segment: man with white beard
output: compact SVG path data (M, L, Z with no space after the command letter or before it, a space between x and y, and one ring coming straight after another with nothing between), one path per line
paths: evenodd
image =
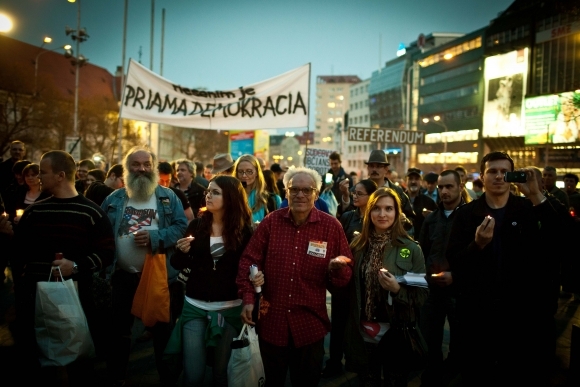
M131 310L134 297L141 278L141 274L147 254L153 255L163 253L167 255L167 268L170 291L179 273L169 265L169 258L172 254L176 241L183 237L188 223L181 203L173 191L158 184L157 160L155 155L145 147L133 147L125 157L123 162L125 187L115 191L105 199L101 207L106 212L113 227L116 240L116 251L112 277L113 323L111 335L111 353L106 365L114 385L124 385L131 345L131 330L134 320ZM158 322L151 329L153 333L156 363L162 384L169 384L169 374L162 363L162 355L170 334L170 323Z

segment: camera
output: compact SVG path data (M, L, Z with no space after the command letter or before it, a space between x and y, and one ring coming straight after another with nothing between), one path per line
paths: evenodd
M525 172L519 171L516 171L512 172L505 172L504 177L504 181L507 182L524 183L527 181L527 177Z

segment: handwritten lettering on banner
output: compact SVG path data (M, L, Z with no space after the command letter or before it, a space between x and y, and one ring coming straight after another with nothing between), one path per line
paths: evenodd
M295 128L308 126L309 104L309 85L310 63L273 78L251 85L225 91L209 91L186 87L166 80L132 60L130 64L122 101L121 117L178 126L205 129L217 129Z
M316 170L323 178L330 167L329 157L333 150L322 149L314 148L308 148L306 151L304 167L310 168Z
M417 130L418 131L399 130L395 129L379 128L357 127L348 127L348 141L377 142L392 144L424 144L426 132Z

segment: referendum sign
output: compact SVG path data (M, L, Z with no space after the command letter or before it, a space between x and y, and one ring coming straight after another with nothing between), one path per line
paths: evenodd
M314 148L308 148L306 151L304 166L316 170L323 178L330 168L329 157L333 150Z
M182 127L221 130L243 130L308 127L309 109L309 87L310 63L273 78L254 84L240 87L236 89L208 91L192 88L172 82L152 72L131 59L124 89L120 114L121 118L153 122Z
M356 127L349 126L348 131L348 141L375 142L382 142L390 144L409 144L413 145L424 144L426 132L424 131L413 131L392 129L380 128Z

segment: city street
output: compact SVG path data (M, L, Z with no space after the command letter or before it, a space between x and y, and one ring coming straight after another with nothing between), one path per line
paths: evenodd
M577 385L568 380L570 359L571 337L572 326L575 324L580 325L580 302L576 302L573 297L568 299L564 298L560 299L557 313L555 317L558 337L555 369L550 387L564 387ZM3 386L13 386L20 385L16 375L10 375L14 360L14 344L8 325L14 318L12 284L8 278L0 290L0 365ZM134 339L134 344L131 354L128 373L127 386L142 387L160 386L154 359L152 340L145 342L138 342ZM321 387L355 387L359 385L357 375L349 372L330 379L322 379L319 385ZM105 361L96 361L97 386L107 386ZM141 335L143 328L142 323L138 320L133 329L133 338L135 339ZM419 374L409 382L409 387L417 387L421 385ZM211 386L211 369L208 367L204 385ZM444 341L444 353L446 353L449 334L446 329ZM327 307L330 314L330 297L327 293ZM460 380L456 380L450 386L460 386ZM329 335L325 341L325 348L328 353L328 343ZM288 378L286 385L291 386ZM523 319L521 323L526 323Z

